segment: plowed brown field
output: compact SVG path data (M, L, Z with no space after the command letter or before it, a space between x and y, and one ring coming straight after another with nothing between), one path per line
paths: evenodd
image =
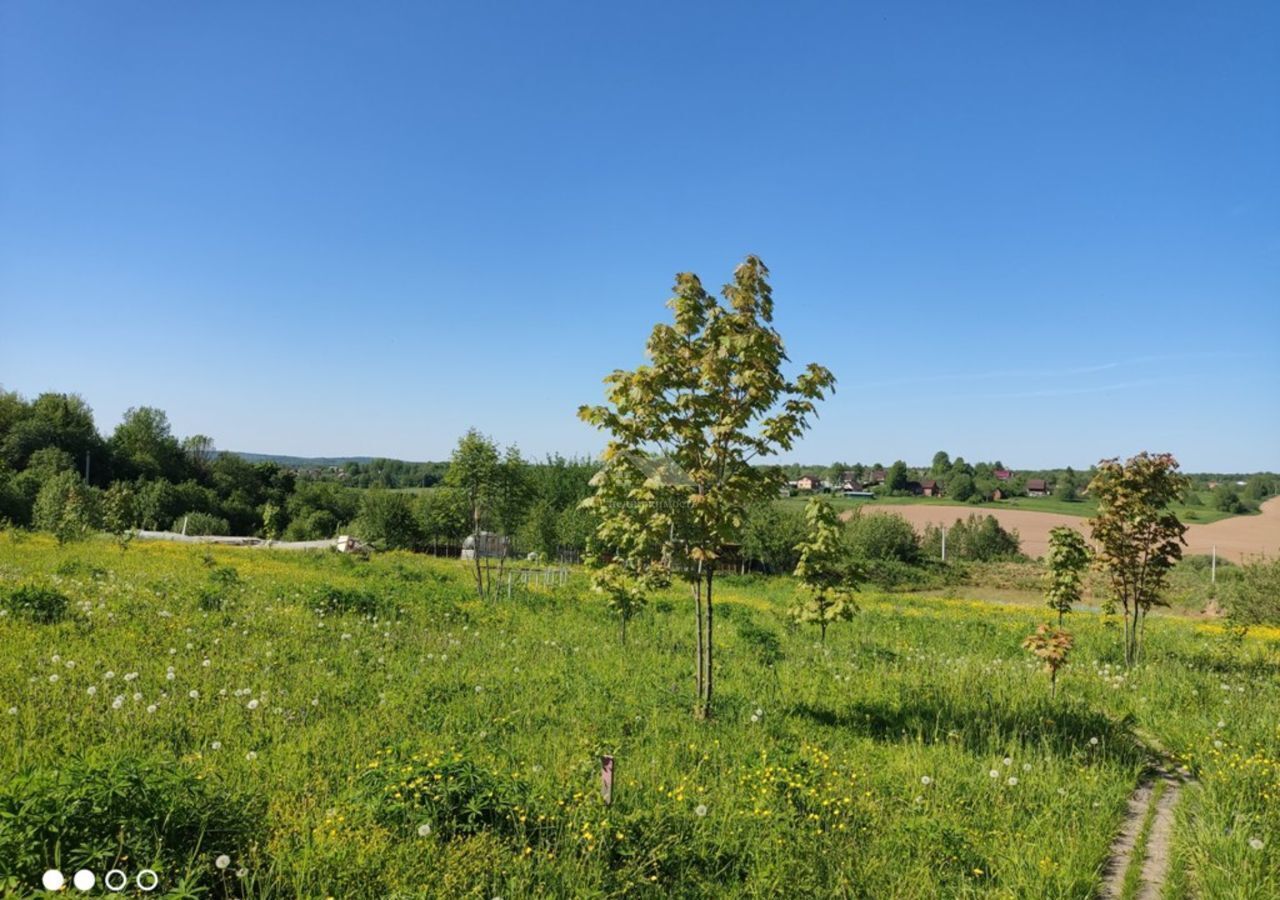
M1184 555L1210 554L1215 545L1219 556L1235 561L1262 554L1273 556L1280 555L1280 496L1264 502L1258 515L1230 517L1207 525L1190 524ZM927 523L950 525L958 518L965 518L972 513L994 515L1004 528L1014 528L1019 532L1023 552L1032 557L1042 557L1046 551L1050 529L1062 525L1073 526L1088 535L1087 520L1083 517L1024 510L977 509L965 506L918 505L890 505L868 504L865 509L899 514L920 531ZM847 518L851 513L845 512L842 517Z

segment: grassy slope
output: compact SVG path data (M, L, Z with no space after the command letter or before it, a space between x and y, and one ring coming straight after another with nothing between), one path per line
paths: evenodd
M55 585L85 607L58 626L0 619L0 773L59 764L62 755L101 745L183 761L213 783L265 794L271 840L246 864L261 896L503 895L674 894L1082 897L1091 891L1144 758L1121 722L1130 716L1201 772L1196 816L1179 825L1177 850L1203 897L1280 896L1280 691L1275 634L1234 647L1210 627L1167 617L1151 620L1147 668L1121 676L1115 636L1098 616L1076 615L1078 651L1050 704L1045 677L1025 660L1018 643L1041 616L1037 609L938 598L866 597L856 621L834 626L824 648L813 631L789 631L781 619L792 590L787 580L728 582L719 593L719 708L713 723L691 721L688 600L673 590L631 626L629 647L618 647L616 624L577 582L559 593L485 605L472 601L457 563L389 553L364 564L335 554L291 555L221 549L213 557L238 569L245 588L229 612L202 612L193 597L205 577L201 548L145 544L121 553L105 541L59 549L47 539L0 536L0 579ZM529 787L528 824L450 842L415 831L436 814L424 807L402 825L389 825L359 775L417 753L424 761L453 753ZM384 623L347 615L322 618L311 608L314 593L327 584L373 593L403 610ZM598 801L597 753L618 756L617 803L607 809ZM144 698L113 710L107 671L141 673L133 686ZM233 692L246 687L265 702L252 712ZM208 870L214 847L193 863ZM777 665L763 665L776 641Z

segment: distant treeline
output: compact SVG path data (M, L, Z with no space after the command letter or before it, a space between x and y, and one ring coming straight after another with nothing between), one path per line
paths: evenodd
M785 465L779 468L791 482L803 475L818 476L837 492L847 480L855 481L872 492L891 496L913 492L913 486L925 480L936 480L946 498L962 502L981 502L993 499L999 490L1004 497L1025 494L1029 480L1043 480L1050 494L1057 499L1069 502L1081 499L1095 472L1094 466L1081 472L1071 467L1047 469L1012 469L999 460L970 462L958 456L953 459L946 451L937 451L929 466L910 466L900 459L889 464L835 462L825 466ZM1188 506L1206 506L1230 513L1242 513L1256 510L1260 502L1280 491L1280 475L1269 472L1253 473L1190 473L1191 484L1182 501ZM878 472L885 476L882 482L875 480Z
M455 488L439 486L418 495L379 489L440 485L449 463L409 463L393 460L350 461L337 471L292 470L274 461L248 461L241 454L217 451L212 439L201 434L180 439L173 434L165 411L150 407L130 408L110 436L99 433L90 406L76 394L44 393L30 401L15 393L0 391L0 524L41 529L68 540L101 529L124 535L132 529L177 530L192 534L254 535L287 540L325 539L345 530L372 535L392 523L396 532L389 545L419 549L436 544L459 544L474 527L466 498ZM514 478L491 526L521 537L521 545L550 554L565 549L580 553L592 524L576 506L588 494L594 463L557 457L528 464L516 453L508 455Z

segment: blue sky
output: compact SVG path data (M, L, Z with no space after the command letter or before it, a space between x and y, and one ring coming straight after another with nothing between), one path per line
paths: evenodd
M773 270L778 326L796 363L818 360L836 372L840 386L794 459L926 462L936 449L1028 467L1088 463L1145 448L1174 451L1190 470L1280 469L1280 7L1273 3L534 4L54 3L14 1L0 7L0 384L28 395L51 389L81 392L108 430L130 404L164 407L178 433L207 432L224 448L309 455L359 454L441 459L470 424L531 453L596 451L601 441L574 417L578 404L598 402L604 373L637 364L678 270L719 286L745 252L759 253Z

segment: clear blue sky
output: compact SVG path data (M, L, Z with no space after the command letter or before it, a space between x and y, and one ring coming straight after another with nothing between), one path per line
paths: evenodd
M56 3L10 0L0 11L0 383L30 396L46 389L81 392L108 431L130 404L163 407L179 434L210 433L222 448L296 454L443 458L470 424L531 453L596 451L601 441L574 417L579 403L599 401L604 373L637 364L677 271L692 270L717 287L746 252L760 253L774 272L779 328L796 363L818 360L836 372L840 386L795 459L926 462L936 449L1028 467L1088 463L1145 448L1174 451L1189 470L1280 470L1280 6L1273 2L744 4L740 3Z

